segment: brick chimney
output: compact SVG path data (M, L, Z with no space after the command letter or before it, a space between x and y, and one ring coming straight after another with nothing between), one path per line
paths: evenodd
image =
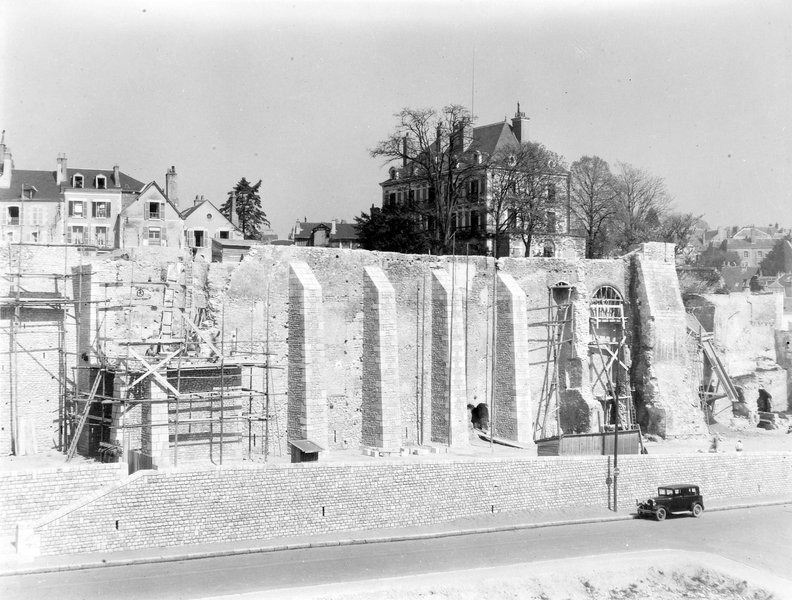
M331 222L330 235L336 235L337 233L336 225L336 221L334 218Z
M175 205L178 210L179 207L178 189L177 180L177 175L175 170L175 166L172 166L166 173L166 182L165 193L167 198Z
M512 130L518 142L525 143L529 141L529 118L520 109L520 104L518 101L517 106L517 111L514 118L512 120Z
M113 179L114 187L117 188L121 188L120 172L120 168L117 164L113 166Z
M460 153L464 151L466 146L466 142L470 142L471 138L472 130L470 122L467 118L462 118L459 122L455 124L455 128L452 137L453 149L455 153Z

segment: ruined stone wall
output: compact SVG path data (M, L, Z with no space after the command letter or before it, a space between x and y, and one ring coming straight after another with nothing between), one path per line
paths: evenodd
M32 529L40 538L40 551L45 555L78 552L109 551L297 535L316 535L330 532L431 524L457 518L501 512L587 506L608 507L607 477L610 457L597 457L411 461L374 461L363 464L306 464L180 472L138 472L111 490L39 520ZM700 484L705 502L715 499L783 495L792 490L792 455L788 453L746 453L742 454L632 455L620 457L619 493L624 503L653 494L658 486L675 480Z
M633 301L634 327L633 339L641 343L633 345L634 353L631 376L637 394L636 405L638 419L644 430L666 436L702 435L706 433L698 396L698 374L695 370L686 328L685 308L682 302L675 267L674 244L649 243L643 245L643 250L628 255L632 262L631 296Z
M789 385L788 365L777 347L776 336L783 323L783 296L779 294L754 294L746 292L729 294L705 294L685 295L684 300L686 308L698 318L704 329L714 334L713 343L727 372L733 380L749 409L755 416L758 409L759 389L768 392L773 410L784 410L787 404Z
M781 328L783 313L783 296L779 294L766 294L734 293L732 294L705 294L689 295L685 297L685 305L699 320L704 328L714 334L714 344L721 354L721 359L731 375L738 376L754 372L761 363L776 363L774 332Z
M225 300L226 328L239 328L241 340L252 336L259 341L268 337L271 364L279 369L270 371L273 394L286 392L287 285L289 261L305 260L322 287L326 360L323 378L326 387L331 448L360 443L362 362L364 266L380 266L396 292L399 363L398 390L405 443L419 441L423 422L424 440L429 441L432 373L431 335L432 329L432 268L452 271L456 302L460 303L464 324L456 330L467 340L466 373L467 402L471 404L488 403L491 395L491 339L493 260L482 257L455 257L413 256L359 251L269 246L255 248L241 264L212 264L210 276L218 295L209 302ZM582 261L538 258L534 259L500 259L500 270L513 276L526 295L529 324L528 352L533 364L527 366L534 412L540 396L545 367L543 361L547 331L541 323L547 320L548 288L562 281L574 286L582 301L576 312L575 343L579 348L575 355L579 394L586 394L588 333L588 297L602 285L611 285L627 298L628 265L622 260ZM285 398L273 395L280 424L285 423ZM269 336L265 334L264 318L251 319L249 315L262 312L265 305L269 305ZM590 393L583 405L591 406ZM596 419L586 427L597 427Z
M248 386L258 391L250 407L254 413L264 412L266 401L261 392L267 390L270 405L269 434L260 423L256 427L258 452L263 452L263 436L268 436L271 452L286 452L288 369L289 263L304 261L321 286L324 360L317 368L327 402L328 446L333 449L360 445L362 421L364 266L380 267L395 291L398 356L397 393L404 443L428 442L431 434L433 300L432 270L449 273L461 323L453 334L464 340L464 396L468 404L489 403L492 396L492 308L495 265L492 258L417 256L338 249L259 246L242 263L193 263L189 297L174 299L175 305L187 300L194 314L201 308L205 330L226 336L217 342L267 359L270 369L255 369ZM548 306L552 301L549 289L561 283L573 287L574 306L561 352L562 400L574 409L562 410L566 431L586 431L600 427L599 403L591 395L588 313L590 297L603 285L613 286L626 300L628 338L635 362L643 347L634 343L633 310L636 291L629 286L633 265L627 260L577 260L557 258L511 259L498 260L500 271L511 276L525 295L528 327L526 372L534 417L540 401L545 370ZM179 257L174 254L137 251L134 256L66 257L71 266L90 264L90 285L83 285L80 294L85 302L96 301L87 325L92 331L82 336L74 352L94 354L97 348L119 357L127 351L119 340L147 338L158 334L164 289L156 284L167 279L167 266ZM659 306L663 296L679 296L663 267L660 271L644 270L644 279L660 278L641 292ZM678 388L651 385L641 388L645 398L657 395L674 404ZM679 428L684 429L690 421L686 416ZM104 301L114 310L101 310ZM68 294L78 293L69 285ZM699 431L692 425L687 433Z

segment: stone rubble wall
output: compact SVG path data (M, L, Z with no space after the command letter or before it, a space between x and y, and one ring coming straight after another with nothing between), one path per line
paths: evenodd
M99 493L28 525L27 529L37 540L41 555L121 550L278 537L429 524L469 516L501 512L587 506L608 507L609 456L595 457L495 458L474 460L394 461L385 459L362 464L306 464L180 472L140 471L109 491ZM705 504L714 499L788 495L792 485L792 453L767 453L666 455L638 455L620 456L619 506L631 506L636 498L651 496L659 485L683 481L701 485ZM21 540L28 547L32 540Z
M707 432L702 415L698 393L698 376L688 342L685 311L676 274L673 244L649 243L643 245L644 250L630 254L633 263L631 293L635 315L633 321L634 331L633 340L640 340L638 348L634 348L631 378L637 394L636 413L643 430L668 437L703 435Z

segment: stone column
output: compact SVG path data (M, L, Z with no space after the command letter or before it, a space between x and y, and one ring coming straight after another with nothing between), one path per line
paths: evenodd
M529 369L527 301L525 294L511 275L499 271L497 290L497 334L494 414L490 416L494 435L528 445L533 445L531 396L529 386Z
M324 338L324 329L321 286L308 265L304 262L290 263L289 284L288 347L288 440L308 439L325 449L329 448L327 402L326 391L322 385L322 373L325 361Z
M400 450L402 442L398 371L398 352L395 290L380 267L370 266L364 268L363 312L362 420L362 445L391 452Z
M432 349L431 398L431 441L452 446L465 446L469 444L465 362L463 309L462 300L463 294L458 290L452 291L451 277L446 271L434 270L432 274L432 330L431 345Z
M169 413L168 393L165 387L155 379L153 375L149 375L151 401L144 402L142 406L142 419L143 427L141 433L142 452L152 458L152 466L157 468L170 466L170 452L168 419ZM167 379L167 370L163 368L159 373Z

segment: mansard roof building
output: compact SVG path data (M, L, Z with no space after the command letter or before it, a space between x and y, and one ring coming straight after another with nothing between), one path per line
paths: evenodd
M465 233L464 238L476 242L479 249L491 254L494 223L490 206L493 200L494 170L491 159L519 149L521 145L529 142L529 119L518 105L513 120L473 127L466 123L453 135L464 141L456 143L464 147L457 160L471 173L465 182L464 197L453 212L452 229ZM542 173L547 182L544 191L547 211L541 227L531 245L531 254L535 256L551 256L578 257L584 254L584 240L571 234L572 216L569 201L569 172L560 165L552 165L552 172ZM382 206L412 202L426 206L433 200L435 192L426 178L420 176L421 167L405 159L400 167L391 166L387 180L380 183L382 190ZM499 239L497 252L499 256L525 256L525 246L522 239L513 233ZM430 226L425 217L421 217L425 228Z

